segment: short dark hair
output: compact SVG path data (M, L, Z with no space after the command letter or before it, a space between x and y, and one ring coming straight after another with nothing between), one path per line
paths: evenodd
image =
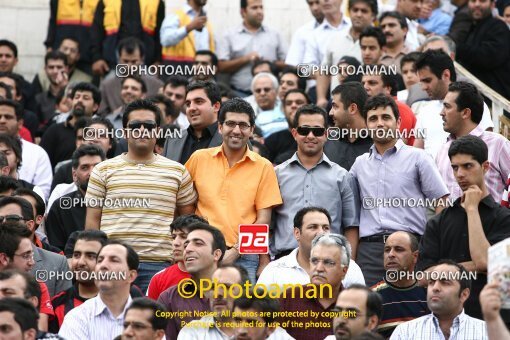
M139 110L146 110L154 112L156 125L159 127L161 123L161 111L159 107L152 102L146 99L137 99L126 106L122 119L123 127L126 128L129 121L129 114L134 111Z
M33 208L29 201L21 197L11 196L5 196L1 198L0 199L0 208L6 206L10 204L15 204L19 206L21 210L22 216L26 221L30 220L34 220L34 215Z
M12 87L2 82L0 82L0 88L4 89L6 93L5 97L4 98L6 99L13 100L12 91ZM0 97L2 97L1 95Z
M138 270L139 264L139 257L135 250L129 245L123 242L116 240L108 240L103 246L100 250L98 254L101 253L102 249L107 246L110 245L120 245L126 248L127 254L127 258L126 258L129 270Z
M381 24L383 20L387 17L396 18L399 23L402 29L408 28L406 17L400 13L396 11L388 11L382 13L379 19L379 23Z
M12 196L29 196L33 198L36 202L35 206L37 215L44 216L45 212L45 203L42 197L31 189L26 188L22 187L17 188L12 194Z
M449 159L458 154L464 154L471 155L479 164L483 164L484 162L488 160L488 148L485 142L479 137L470 135L466 135L454 140L453 141L450 146L448 152Z
M200 50L195 53L195 56L200 55L206 55L210 57L213 66L217 66L218 64L218 59L217 55L213 52L209 50Z
M151 316L149 320L154 331L155 330L166 330L168 319L162 313L167 311L166 307L160 303L151 299L144 297L140 297L132 300L132 302L126 310L125 316L129 310L134 309L143 310L147 310L151 311ZM158 313L156 312L161 311Z
M233 268L237 270L239 272L241 280L240 284L243 285L247 282L251 281L250 280L249 275L246 269L243 267L237 264L233 263L234 264L222 264L218 265L217 269L224 269Z
M20 183L16 180L13 178L9 176L0 176L0 192L4 192L9 190L13 190L13 191L19 188L20 187Z
M176 76L171 76L166 80L164 84L163 89L167 87L167 86L176 87L187 87L189 83L188 79L186 77L178 75L174 75Z
M383 94L379 94L368 98L363 109L362 114L363 118L367 121L367 115L368 111L373 110L379 108L384 108L388 106L390 107L393 113L396 120L398 120L400 116L399 112L398 107L395 101L392 97Z
M324 127L326 128L328 125L328 115L326 111L322 108L314 104L306 104L308 105L304 105L297 109L294 119L293 125L298 128L299 118L303 115L308 115L319 114L323 116L324 120Z
M367 317L370 317L376 315L380 321L382 317L383 307L383 300L380 294L372 290L366 286L361 284L355 283L344 289L345 291L355 289L365 291L367 294L367 302L366 306L367 312Z
M442 75L445 70L449 70L450 74L450 80L455 83L456 79L456 74L455 67L453 61L448 54L447 54L442 50L435 50L431 49L422 53L416 62L416 69L419 70L429 67L431 72L438 78L441 79Z
M24 118L24 115L22 106L18 103L12 99L2 98L0 96L0 106L7 106L12 107L15 111L15 113L17 121Z
M0 78L4 78L2 77L8 78L14 81L15 83L16 88L15 89L17 93L18 96L23 96L21 89L23 85L24 78L20 75L16 73L8 72L0 72Z
M460 279L456 280L460 283L460 287L459 296L463 290L467 288L471 291L472 282L469 276L469 273L463 265L454 261L451 259L442 259L433 266L443 265L444 264L456 267L459 271L460 276L456 276Z
M347 109L353 102L361 113L368 98L368 95L362 84L358 82L348 82L337 86L334 88L331 94L333 96L339 93L344 109Z
M17 58L18 56L18 51L17 47L15 43L9 40L5 39L0 39L0 47L4 46L9 48L13 53L14 57Z
M193 214L189 214L191 215L181 215L174 219L170 225L170 231L178 231L178 230L186 232L189 226L197 222L208 224L207 220L200 216Z
M101 148L94 144L83 144L77 149L73 152L72 159L72 168L76 170L79 166L80 162L80 158L84 157L85 156L99 156L103 162L106 158L104 151Z
M24 294L25 298L36 297L40 300L41 293L41 289L39 284L35 278L31 274L21 271L17 269L8 269L6 270L0 271L0 281L8 280L16 276L21 276L25 280L26 286Z
M248 0L240 0L240 8L242 9L246 9L248 4Z
M46 53L45 58L45 66L47 65L49 60L61 60L63 61L65 66L68 66L68 63L67 56L63 53L58 50L53 50L51 51Z
M92 93L93 100L95 104L99 105L101 102L101 93L98 88L94 85L90 83L85 82L81 82L76 84L75 84L71 91L71 95L74 99L75 94L79 91L82 92L87 91Z
M129 54L133 54L137 50L139 50L141 57L144 58L145 54L145 46L143 42L139 39L135 37L127 37L118 42L116 52L117 50L118 57L119 57L123 50Z
M128 75L121 80L121 85L123 86L125 82L129 79L133 80L140 84L141 86L142 93L147 93L147 87L146 83L140 76L136 75Z
M401 69L402 69L405 63L412 63L415 71L416 71L416 64L418 60L421 56L422 52L414 51L416 52L411 52L403 56L400 62L400 65Z
M307 104L310 104L311 102L311 100L308 94L303 90L299 88L295 88L297 89L292 89L286 92L283 99L283 105L285 105L285 100L286 100L288 95L294 93L299 93L303 95L305 97Z
M171 100L164 95L162 94L157 94L153 96L146 99L156 104L161 104L165 105L165 111L163 112L165 116L166 117L170 116L174 119L177 119L180 113L180 112L175 106Z
M367 26L369 27L365 27L359 36L359 40L361 45L361 39L370 37L375 38L375 39L379 45L380 49L387 45L386 44L386 37L384 33L380 27Z
M25 238L30 239L32 235L31 231L23 224L19 222L5 222L0 224L0 253L5 253L9 259L13 260L14 255L20 244L21 240Z
M285 67L280 73L278 79L279 80L286 74L292 74L296 76L297 80L298 89L306 90L306 78L302 77L299 76L295 67Z
M213 239L212 250L214 251L217 249L221 250L221 255L218 262L219 264L222 260L226 250L226 243L225 238L223 234L220 230L213 226L207 223L200 222L196 222L188 226L188 234L196 230L203 230L208 232L212 235Z
M3 167L8 166L8 161L4 153L0 152L0 167Z
M205 92L212 105L216 103L221 103L221 97L220 90L217 84L213 81L208 80L206 81L199 80L192 82L187 86L186 93L199 89L203 89Z
M255 114L252 106L248 102L241 98L238 97L231 99L222 104L221 108L219 112L219 122L223 124L225 121L227 112L242 113L248 115L249 119L250 125L255 125Z
M470 83L462 81L454 82L449 85L448 91L457 93L457 97L455 101L458 111L463 110L467 108L471 110L471 121L477 124L481 122L483 115L484 106L484 102L483 97L477 87Z
M294 217L293 222L294 228L298 228L301 231L303 224L304 216L309 213L312 212L318 212L323 214L327 217L330 224L331 226L332 221L331 217L329 213L325 208L319 207L309 206L311 207L306 207L299 210Z
M378 5L377 1L373 0L349 0L348 5L348 7L349 11L350 11L352 7L356 4L360 2L364 3L369 6L371 10L373 15L376 17L378 14Z
M79 131L77 130L83 129L89 125L92 119L91 118L91 117L84 116L79 118L75 121L73 130L76 134Z
M82 230L84 231L79 231L76 238L76 243L78 240L89 241L94 241L98 242L103 246L108 242L108 238L106 234L102 231L98 230Z
M271 61L264 59L258 59L252 64L251 69L251 73L253 77L254 73L254 72L257 67L261 65L266 64L268 65L270 69L270 73L277 77L277 67Z
M264 317L262 317L266 324L272 323L275 319L275 315L279 312L280 308L279 300L271 298L268 293L267 295L261 288L256 288L256 291L252 292L251 295L244 295L239 298L234 300L234 304L233 308L235 309L236 307L242 310L254 309L261 313L263 312Z
M27 330L34 329L37 333L38 329L38 324L39 314L35 307L28 301L22 298L8 297L0 300L0 312L9 312L13 314L15 322L18 324L22 332L29 331Z
M18 170L21 165L22 161L22 147L20 139L17 138L9 135L5 133L0 133L0 144L3 144L8 148L12 149L13 152L18 161L17 166ZM1 104L1 99L0 101L0 106Z
M115 128L114 127L110 120L104 117L95 117L91 119L87 117L82 117L74 124L76 128L79 124L80 119L87 119L84 127L89 127L94 124L100 124L106 127L107 135L110 141L111 147L106 153L106 158L113 158L115 155L117 145L117 141L114 135Z
M163 148L165 144L167 136L173 136L174 133L178 133L175 131L179 131L181 130L179 126L175 124L166 124L160 127L161 132L159 136L156 139L156 145L157 145Z

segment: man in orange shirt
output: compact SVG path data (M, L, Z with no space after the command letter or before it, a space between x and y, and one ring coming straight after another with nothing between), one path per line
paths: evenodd
M260 274L269 261L269 255L240 255L237 248L240 224L269 224L271 219L271 209L283 203L274 169L269 161L248 149L247 143L254 129L254 111L249 103L239 98L235 98L223 104L219 114L218 127L223 140L222 146L195 151L185 165L190 173L199 196L196 214L205 217L210 224L221 230L225 237L228 249L223 260L227 264L235 262L247 269L251 280L254 284L256 273Z

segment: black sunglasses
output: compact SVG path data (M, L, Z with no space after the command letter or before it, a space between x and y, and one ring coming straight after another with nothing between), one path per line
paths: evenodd
M326 130L326 128L320 127L314 127L300 126L296 128L298 134L302 136L308 136L311 131L315 137L319 137L324 135Z
M157 126L157 124L153 121L131 121L127 126L128 128L133 129L139 129L143 126L146 130L154 130Z

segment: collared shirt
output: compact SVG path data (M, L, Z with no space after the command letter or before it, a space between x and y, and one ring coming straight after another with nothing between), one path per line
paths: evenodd
M405 44L406 47L408 51L408 53L414 51L415 51L419 48L420 44L420 36L424 37L418 33L418 31L419 23L415 20L411 20L407 17L406 19L408 26L408 31L406 35ZM400 58L398 64L399 66L400 64ZM400 71L400 66L399 69Z
M202 149L208 148L211 141L218 128L218 122L215 122L202 131L202 136L199 138L195 137L194 128L190 125L187 127L188 135L184 143L181 156L180 163L185 164L193 153L197 150Z
M198 150L193 154L185 165L191 175L198 194L197 215L207 218L208 222L222 231L225 237L227 246L231 247L238 242L239 224L250 224L256 221L258 210L269 208L283 204L274 168L271 163L246 147L246 151L241 160L231 167L223 151L223 145L212 148Z
M19 178L37 186L40 187L44 194L44 199L47 200L50 194L50 190L53 177L53 173L50 160L44 149L38 145L26 141L21 138L22 150L22 164L18 171Z
M287 46L285 41L279 32L263 25L254 33L248 31L243 24L229 31L218 45L217 55L219 60L230 60L242 57L252 52L257 52L261 58L273 62L277 60L285 60L287 50ZM251 64L248 63L232 75L231 80L231 85L237 89L247 92L251 92L251 83L252 79L251 70Z
M326 54L326 49L330 42L335 37L335 33L340 32L344 30L348 31L351 25L350 19L342 15L342 22L336 27L330 24L326 19L316 28L313 31L307 38L304 59L304 63L310 63L316 65L320 65Z
M432 313L402 324L397 327L390 338L392 340L406 340L410 339L417 340L443 340L447 339L452 340L465 340L470 339L475 340L483 340L488 339L486 325L485 321L473 318L465 314L463 310L460 314L456 316L452 323L449 337L445 337L440 327L438 318Z
M285 292L286 298L282 296L279 300L280 304L280 311L297 312L308 313L308 319L302 316L286 317L279 317L276 321L282 325L285 321L289 326L284 329L293 337L297 339L323 339L332 333L332 318L326 316L326 312L331 312L336 305L336 301L326 308L322 306L318 299L314 298L309 298L306 296L311 296L309 290L316 289L317 295L321 291L319 287L314 288L313 285L307 285L302 288L298 287L288 288ZM310 327L306 328L302 326L291 326L292 324L305 323L310 321L314 322L318 327ZM330 292L326 288L323 293L326 295ZM310 316L312 311L314 312L314 317ZM340 292L344 289L341 286Z
M185 324L187 324L196 319L195 313L210 311L209 300L205 298L201 299L197 293L190 298L185 298L179 293L178 286L172 286L163 292L158 299L158 302L164 305L168 312L189 312L187 313L178 314L173 318L168 320L168 324L165 333L167 339L176 339L178 334ZM180 288L187 292L192 292L188 289L192 288L189 283Z
M472 260L470 253L469 242L468 222L466 211L460 204L460 198L458 198L451 207L446 208L439 214L431 218L428 222L420 244L420 252L417 265L417 270L424 270L435 264L442 259L451 259L458 263L467 262ZM478 208L482 227L486 238L491 245L510 237L510 210L501 206L493 200L492 196L488 195L480 201ZM478 271L476 280L472 280L472 287L470 296L465 304L466 312L475 317L481 317L480 305L478 299L479 293L483 287L487 282L487 276Z
M175 46L189 34L186 29L186 26L179 22L179 17L174 14L170 14L163 21L160 33L161 44L164 46ZM195 51L204 50L211 50L209 32L208 30L204 28L200 31L196 30L192 30L195 43ZM182 9L192 21L198 15L206 15L205 11L202 9L203 13L196 13L189 4L185 4Z
M394 56L390 55L385 52L383 52L379 60L379 64L385 65L388 66L395 65L399 74L401 73L400 62L403 57L411 51L406 45L398 54Z
M357 158L365 153L369 152L370 148L373 144L373 140L369 137L365 138L357 138L352 144L348 139L332 140L328 140L324 147L324 152L329 158L333 162L339 164L343 168L349 171Z
M489 192L495 201L499 202L504 191L507 177L510 172L510 141L501 135L493 132L484 131L479 125L468 134L481 138L488 147L488 158L490 165L488 172L485 175L485 183ZM448 151L451 144L456 137L450 134L447 141L438 152L436 160L437 166L443 180L446 184L450 193L450 200L454 200L462 196L463 193L454 176L450 160L448 156Z
M412 207L400 205L390 206L383 204L376 206L372 205L379 199L396 199L404 200L408 198L421 199L437 199L449 193L433 161L423 150L406 145L399 139L395 146L385 151L383 155L379 154L374 145L370 148L369 152L357 158L350 171L358 183L360 199L362 204L360 216L360 237L364 237L384 233L391 233L395 231L406 231L422 235L425 229L426 219L426 206Z
M298 284L305 285L310 283L310 276L305 269L300 266L297 260L298 248L296 248L288 255L271 262L264 268L256 284L263 284L267 285L274 284L279 284L282 288L284 284ZM358 284L365 285L363 274L359 266L351 259L345 276L341 284L346 288L354 284Z
M123 128L123 124L122 122L124 110L124 106L120 106L112 112L106 115L105 118L109 120L117 131Z
M266 138L275 133L284 130L288 130L289 126L286 118L283 112L281 111L280 106L275 106L272 110L262 111L258 114L255 121L256 125L262 130L263 138Z
M314 167L308 170L301 164L296 152L292 158L276 167L275 169L284 202L282 206L275 209L276 217L276 228L271 243L271 252L275 255L283 251L297 247L297 242L293 234L293 219L298 210L304 207L311 206L323 207L330 212L332 220L331 227L331 232L340 233L346 228L359 225L355 202L355 197L353 193L354 184L350 174L338 165L330 161L325 154Z
M129 296L122 312L115 318L101 298L100 293L99 295L84 302L84 303L68 312L64 319L59 335L66 339L82 339L111 340L123 332L124 315L132 300L131 296Z
M443 12L442 8L435 8L431 13L430 17L426 19L422 18L418 19L418 23L427 31L439 35L444 35L448 34L453 18L449 15Z
M304 62L305 51L306 45L306 41L309 35L312 34L313 30L321 24L315 20L313 20L308 22L304 25L300 27L294 32L290 46L285 60L285 64L290 65L296 66L299 64Z
M220 330L217 326L213 316L205 316L198 320L194 320L189 323L184 327L180 330L177 340L199 339L216 340L228 340L231 338Z
M329 65L327 66L337 65L340 59L345 56L350 56L355 58L359 61L362 61L361 48L359 43L359 39L355 41L350 32L350 26L340 31L333 32L330 40L326 47L324 58L321 60L323 65Z

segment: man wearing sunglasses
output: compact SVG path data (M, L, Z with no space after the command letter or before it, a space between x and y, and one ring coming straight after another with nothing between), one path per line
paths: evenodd
M268 255L240 255L237 249L240 224L269 224L271 219L271 210L282 203L275 172L271 163L257 154L248 149L247 143L254 129L254 111L249 103L239 98L234 98L224 103L220 110L218 127L223 139L222 145L218 147L200 150L196 151L185 164L193 179L194 184L199 196L196 215L207 217L209 223L219 228L225 236L228 249L222 262L228 264L236 261L247 270L253 284L256 280L256 273L260 273L270 260Z
M128 152L100 163L94 167L90 176L85 199L87 207L85 229L101 229L111 238L119 240L133 247L140 257L139 275L135 284L145 291L153 275L169 266L173 258L168 226L172 223L175 215L192 214L195 210L196 195L191 177L183 165L154 153L154 149L159 132L161 112L158 106L148 100L140 99L132 102L127 106L123 115L123 124L127 138ZM112 204L108 202L121 199L120 204Z
M278 258L287 255L298 246L293 233L293 218L302 207L311 206L323 207L332 214L331 232L335 233L344 233L350 243L355 254L358 241L358 220L352 186L352 179L348 172L337 164L330 161L323 151L326 140L327 114L325 110L315 105L305 105L298 109L294 117L294 126L292 134L297 144L297 152L287 161L275 168L284 204L276 209L276 226L270 243L271 247L271 253Z

